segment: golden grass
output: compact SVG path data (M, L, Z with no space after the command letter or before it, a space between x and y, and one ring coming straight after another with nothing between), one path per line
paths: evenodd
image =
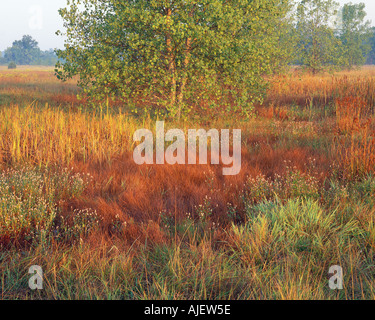
M61 109L52 109L47 106L42 109L32 106L22 108L11 105L0 110L0 162L17 164L22 163L45 164L58 163L69 164L74 160L86 162L91 161L100 163L122 153L130 151L132 144L132 136L135 127L128 117L122 114L113 115L109 114L99 115L80 112L68 113Z

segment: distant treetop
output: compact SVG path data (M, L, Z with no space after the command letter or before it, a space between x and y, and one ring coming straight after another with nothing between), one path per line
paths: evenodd
M54 51L42 51L38 46L38 42L29 35L24 35L21 40L17 40L13 42L12 47L7 48L2 57L0 54L0 64L6 65L12 62L18 65L55 65L58 59Z

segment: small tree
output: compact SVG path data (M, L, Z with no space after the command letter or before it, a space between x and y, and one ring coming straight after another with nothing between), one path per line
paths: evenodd
M335 22L334 18L337 14L338 4L332 0L304 0L299 3L297 10L297 32L299 40L300 58L300 63L310 69L314 74L321 71L333 68L341 64L342 50L341 41L335 35Z
M16 69L16 67L17 67L15 62L10 62L8 66L8 69Z
M35 63L38 59L40 55L40 50L38 46L38 42L28 35L24 35L21 40L14 41L11 48L6 49L4 55L4 59L9 62L13 61L20 65L31 65Z
M282 51L279 47L280 31L289 8L289 0L231 0L227 1L215 0L198 1L194 0L106 0L71 0L68 7L59 11L65 22L67 40L65 46L65 50L58 51L58 55L64 62L57 65L56 71L58 78L65 80L79 74L79 84L87 94L97 99L109 98L127 100L139 97L151 104L165 107L174 115L180 116L186 106L187 101L207 101L216 106L225 105L228 111L240 109L249 114L254 102L261 101L265 88L265 83L262 76L271 71L275 58L279 57ZM278 64L289 62L278 59Z
M356 66L363 65L366 61L367 56L371 49L370 39L372 35L371 25L370 21L365 21L366 14L365 9L365 3L355 4L349 3L344 5L342 12L342 24L340 37L343 45L344 51L343 62L345 66L350 69Z

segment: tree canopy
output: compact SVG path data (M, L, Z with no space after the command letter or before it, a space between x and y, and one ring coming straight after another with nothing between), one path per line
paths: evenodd
M265 88L263 76L289 62L290 50L293 46L281 46L290 25L288 14L290 7L290 0L206 0L202 1L188 0L70 0L67 8L61 9L60 13L65 23L67 39L65 45L65 50L59 50L58 55L65 62L58 64L56 71L59 78L63 80L79 75L79 84L87 94L97 99L113 98L127 101L131 98L140 97L152 105L165 107L172 115L180 116L191 103L225 108L228 112L240 110L249 114L254 103L262 100Z

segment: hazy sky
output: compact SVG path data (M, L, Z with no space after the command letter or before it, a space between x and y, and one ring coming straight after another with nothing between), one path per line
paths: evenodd
M28 34L38 41L41 49L46 50L52 48L63 48L63 37L54 35L56 31L62 28L62 21L57 11L60 8L65 7L67 0L1 0L0 21L0 50L2 51L11 45L14 40L21 39L23 34ZM375 0L350 0L354 3L365 2L368 15L368 19L375 25ZM342 4L350 2L346 0L336 0Z

